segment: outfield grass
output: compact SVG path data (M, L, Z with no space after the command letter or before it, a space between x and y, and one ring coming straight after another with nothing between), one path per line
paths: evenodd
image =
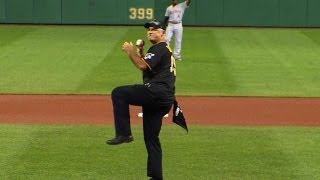
M320 84L318 80L320 64L320 31L316 29L267 29L229 28L195 28L187 27L184 32L183 61L178 63L177 95L244 96L283 96L320 97ZM125 40L133 41L146 35L143 27L79 26L50 26L0 25L0 94L109 94L114 87L125 84L141 83L141 73L135 69L127 57L121 50L121 45ZM161 140L164 151L164 175L166 179L196 179L285 179L320 179L320 159L319 128L287 127L255 127L191 126L189 135L176 126L165 125L161 133ZM135 142L116 147L105 145L104 139L114 136L114 128L110 126L82 126L10 125L0 124L0 131L0 179L146 179L146 152L143 141L141 126L133 126Z
M189 135L177 126L165 125L161 133L161 139L164 152L163 162L165 179L186 179L190 180L207 179L300 179L320 179L320 145L318 141L320 137L320 128L276 127L207 127L191 126ZM135 142L118 146L109 146L104 143L105 139L113 136L114 131L113 127L95 126L81 126L11 125L0 125L0 142L1 146L0 161L0 179L128 179L146 179L146 152L143 141L142 126L134 126L133 131Z
M183 61L178 63L177 95L241 96L283 96L320 97L320 82L318 78L320 74L320 29L277 29L251 28L200 28L186 27L184 32L183 51ZM125 41L134 41L138 38L145 37L146 33L143 27L81 26L50 26L0 25L0 94L109 94L114 87L119 85L141 83L141 74L131 63L127 57L121 50L121 44Z

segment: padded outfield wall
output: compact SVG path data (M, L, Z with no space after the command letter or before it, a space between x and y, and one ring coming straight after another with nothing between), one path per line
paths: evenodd
M0 0L0 23L14 23L49 24L108 24L113 25L134 24L142 24L149 20L155 19L163 20L166 7L170 4L171 0ZM320 27L320 0L194 0L185 14L184 21L184 25L211 26L264 26L287 27Z

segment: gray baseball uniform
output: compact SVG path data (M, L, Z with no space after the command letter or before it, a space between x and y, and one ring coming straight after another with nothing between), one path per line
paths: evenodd
M183 28L182 21L185 9L189 7L188 4L190 4L190 1L184 1L184 2L174 5L173 4L168 7L167 7L166 11L165 16L168 20L168 25L166 31L166 41L169 46L170 44L170 42L173 36L174 36L175 40L175 46L173 54L176 60L181 60L181 48L182 44Z

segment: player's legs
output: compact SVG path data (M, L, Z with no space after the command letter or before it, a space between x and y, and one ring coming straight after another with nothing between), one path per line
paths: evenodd
M173 52L175 59L176 57L176 61L177 60L181 59L181 53L182 41L183 33L183 29L182 25L180 26L178 26L175 30L175 43L174 54Z
M157 179L162 179L162 151L159 136L162 124L162 119L164 115L170 111L171 105L170 106L159 108L153 108L149 106L147 107L143 107L144 116L143 117L143 128L145 145L148 153L147 168L147 175L150 177Z
M129 105L136 105L141 106L151 104L153 103L153 99L148 95L146 87L143 85L130 85L128 86L122 86L115 88L112 92L112 98L114 117L115 124L116 136L131 136L130 117Z
M170 43L173 35L174 27L173 26L169 24L167 28L166 29L166 42L168 45L169 47L170 45Z

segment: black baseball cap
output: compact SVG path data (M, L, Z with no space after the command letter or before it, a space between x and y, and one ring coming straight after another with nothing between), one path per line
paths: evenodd
M154 21L151 21L147 23L145 23L144 27L148 29L148 28L153 27L155 29L160 29L158 28L165 30L166 29L164 25L160 22L156 20L152 20Z

